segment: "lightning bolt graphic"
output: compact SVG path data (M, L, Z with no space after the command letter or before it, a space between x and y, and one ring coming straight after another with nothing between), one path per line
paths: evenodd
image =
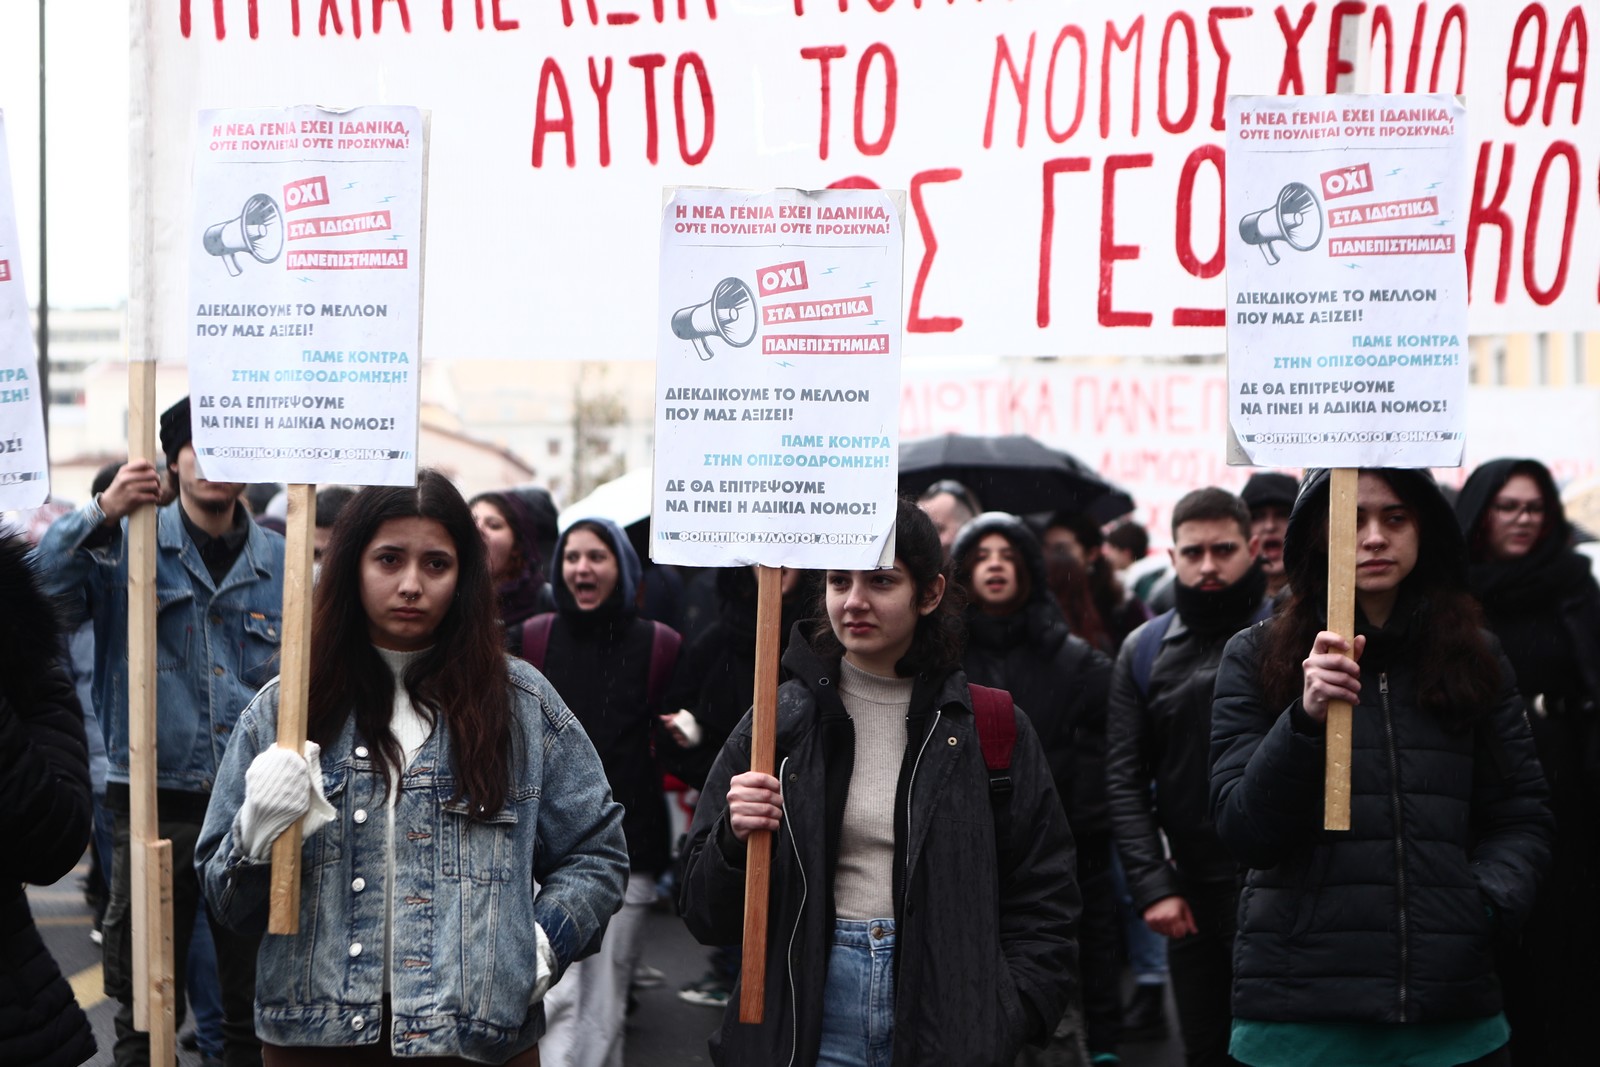
M356 181L352 181L348 183L342 188L345 190L353 189L359 183Z

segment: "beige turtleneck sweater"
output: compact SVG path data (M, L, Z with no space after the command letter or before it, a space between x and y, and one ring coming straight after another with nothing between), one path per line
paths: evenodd
M839 854L834 877L835 916L845 919L894 918L893 876L895 820L894 805L897 783L907 744L907 721L914 680L880 677L841 661L839 696L855 727L854 761L844 812Z

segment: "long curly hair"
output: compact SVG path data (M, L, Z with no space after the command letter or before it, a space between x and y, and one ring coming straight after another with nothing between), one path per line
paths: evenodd
M896 511L896 559L903 564L913 580L916 602L921 603L930 595L939 576L946 578L944 595L936 609L918 619L910 648L894 667L901 678L943 672L960 667L967 637L962 615L966 600L958 583L952 581L938 533L931 519L911 499L899 498ZM814 651L825 657L839 656L844 652L828 618L825 581L815 598L809 632Z
M440 523L453 541L458 564L455 599L434 634L434 646L409 664L403 682L413 705L449 730L457 802L470 798L470 817L481 820L501 810L508 790L513 747L509 676L485 547L462 495L443 474L424 468L413 487L366 487L356 494L341 512L331 532L313 602L313 631L307 735L324 746L337 737L352 714L357 731L379 754L387 780L398 790L403 774L403 752L390 726L394 696L393 674L373 647L361 595L362 556L384 522L418 516Z
M1481 608L1461 582L1449 545L1460 537L1447 505L1432 484L1411 471L1375 470L1394 490L1415 516L1419 530L1419 551L1417 564L1400 587L1425 606L1423 623L1414 630L1411 660L1417 673L1417 703L1445 722L1464 728L1493 709L1501 681L1498 663L1485 637ZM1307 550L1285 555L1290 598L1267 627L1258 676L1269 706L1285 707L1302 694L1304 682L1302 663L1326 623L1328 554L1327 549L1326 482L1319 498L1302 501L1290 523L1310 523L1318 527L1304 541ZM1308 512L1321 504L1321 515Z

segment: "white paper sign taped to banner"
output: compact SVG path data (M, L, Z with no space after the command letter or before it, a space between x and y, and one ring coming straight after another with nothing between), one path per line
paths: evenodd
M1450 95L1344 95L1312 97L1236 97L1229 100L1227 308L1230 426L1251 464L1268 466L1435 467L1459 465L1463 452L1467 374L1467 281L1463 245L1470 193L1465 109Z
M190 291L188 345L196 456L206 477L221 481L409 485L415 480L418 419L425 143L424 115L413 107L369 107L343 111L298 107L201 112L195 140L194 199L189 234Z
M43 420L43 397L37 378L37 356L22 275L21 249L16 223L4 115L0 111L0 511L35 507L43 503L49 494L49 467Z
M662 218L655 455L651 555L656 562L702 566L745 565L864 569L892 562L899 433L903 211L897 195L877 190L752 191L687 188L672 190Z

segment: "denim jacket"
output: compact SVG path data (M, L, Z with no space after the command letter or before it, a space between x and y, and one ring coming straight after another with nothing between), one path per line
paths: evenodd
M245 546L220 584L215 584L182 522L177 501L157 512L157 787L195 793L209 792L238 715L278 670L285 543L282 537L251 522ZM90 549L84 544L105 518L93 501L53 523L34 554L47 591L61 603L69 627L93 618L96 653L93 698L106 741L109 782L129 782L127 520L120 538L108 548Z
M407 768L394 816L394 946L382 945L388 893L384 772L349 718L339 736L320 750L324 790L337 815L302 844L299 934L265 937L258 957L255 1022L258 1035L270 1044L328 1046L387 1043L397 1057L454 1056L497 1064L534 1045L545 1029L542 1005L529 1006L538 968L535 923L544 930L556 958L556 978L572 962L597 950L610 917L621 905L628 865L620 805L613 803L601 763L580 724L542 675L519 660L510 660L514 757L507 803L486 822L469 821L467 805L451 801L455 791L448 730L436 728ZM244 800L246 771L257 754L276 740L278 686L274 680L245 711L221 768L194 857L211 915L232 928L263 931L268 911L270 863L246 858L234 841L235 817ZM389 974L393 1030L379 1034L385 967Z

